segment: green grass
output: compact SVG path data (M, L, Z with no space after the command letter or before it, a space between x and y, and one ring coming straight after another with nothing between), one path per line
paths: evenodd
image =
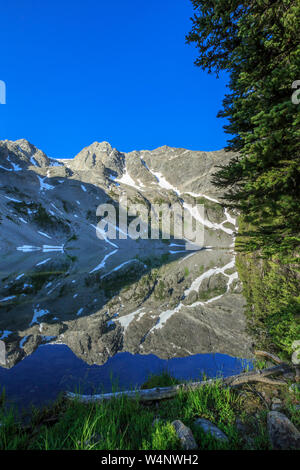
M181 391L175 398L145 405L139 403L137 399L131 399L120 397L102 403L85 405L75 401L67 401L61 396L54 404L42 409L32 409L25 425L21 416L12 408L6 408L4 395L0 400L0 449L39 449L134 450L176 450L181 448L172 424L175 419L179 419L191 428L199 448L208 450L225 449L269 449L266 421L267 411L262 403L258 408L249 409L249 403L256 401L258 396L244 389L243 394L238 391L222 387L220 383L202 387L197 390L185 392ZM206 418L215 424L227 435L229 442L223 443L204 433L193 424L198 417ZM150 376L143 388L171 385L178 382L165 371L158 376ZM299 425L299 415L295 407L295 400L300 399L285 391L285 411L295 425ZM248 439L236 429L236 418L240 418L247 427Z
M173 385L180 383L180 381L171 376L169 372L167 370L163 371L159 375L155 374L151 374L147 380L141 387L143 389L149 389L157 387L165 387Z

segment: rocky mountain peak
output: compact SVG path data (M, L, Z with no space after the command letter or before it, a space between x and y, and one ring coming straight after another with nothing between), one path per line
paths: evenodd
M106 168L121 175L124 164L124 155L111 146L108 142L104 141L105 142L95 142L90 145L86 147L77 154L72 162L72 169L81 171L93 169L103 170L103 168Z
M51 166L51 162L47 155L29 142L25 139L18 139L20 140L12 141L8 140L0 141L0 162L1 168L10 171L18 171L27 169L29 166L44 167Z

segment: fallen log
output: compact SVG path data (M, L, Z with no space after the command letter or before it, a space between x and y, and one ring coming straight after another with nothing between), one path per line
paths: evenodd
M279 380L274 380L264 377L260 377L262 378L256 377L258 378L254 381L256 382L260 382L262 383L271 385L276 386L283 386L287 384L285 381ZM249 380L248 383L250 383Z
M165 387L159 387L151 389L141 389L93 395L83 395L70 392L66 392L65 396L66 398L84 403L91 403L109 400L115 398L125 397L140 400L138 401L145 402L158 401L164 399L172 398L177 395L180 391L191 391L207 385L212 385L219 382L224 386L231 387L236 387L246 383L255 382L263 382L272 385L285 385L285 382L271 379L267 377L281 375L291 370L287 364L282 363L282 364L262 370L256 370L224 378L210 379L205 381L186 383Z
M265 351L257 350L255 352L254 350L254 355L261 357L264 357L272 361L277 364L282 364L283 362L279 357L275 355Z

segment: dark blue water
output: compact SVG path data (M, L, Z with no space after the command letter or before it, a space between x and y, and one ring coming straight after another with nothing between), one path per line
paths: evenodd
M168 360L163 360L153 355L133 355L127 352L119 353L110 359L102 366L88 365L80 359L65 345L42 345L31 355L9 370L0 368L0 390L4 386L8 402L13 402L20 407L26 407L31 404L38 405L46 404L56 399L59 392L68 391L79 391L83 393L108 392L112 390L112 384L118 384L119 389L128 389L140 386L152 374L167 370L176 378L185 380L194 379L200 379L204 374L208 377L214 377L219 374L225 376L241 372L246 367L252 367L249 361L234 358L220 354L200 354L183 358L175 358Z

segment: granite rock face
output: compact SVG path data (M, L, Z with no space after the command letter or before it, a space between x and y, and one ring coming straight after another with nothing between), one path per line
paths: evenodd
M32 166L39 168L47 168L52 166L53 164L60 165L57 161L51 161L46 155L46 154L24 139L22 139L15 142L11 141L0 141L0 168L5 171L12 172L16 172L27 169Z
M217 166L233 157L224 151L202 152L164 147L151 151L120 152L105 142L96 142L82 150L74 159L52 159L25 140L0 141L0 277L0 338L5 344L7 355L6 367L11 367L45 343L65 343L88 364L102 364L119 351L143 354L155 354L162 358L182 357L192 354L217 352L244 358L251 358L251 339L246 332L246 320L243 313L244 300L235 266L234 239L237 228L236 215L220 204L221 194L211 183L211 177ZM149 209L155 207L154 216L158 218L163 204L165 221L170 215L171 227L161 227L159 239L120 237L122 231L117 219L124 200L139 207L147 230ZM185 239L176 237L176 228L185 214L190 216L188 225L197 222L204 234L200 249L188 250ZM108 204L116 209L116 220L109 225L117 237L99 237L96 227L99 222L96 211L100 204ZM195 212L195 204L204 204L203 212ZM175 216L171 210L175 203L181 212ZM134 217L130 216L126 230Z
M273 449L278 450L290 450L288 449L299 450L300 448L300 433L298 430L284 414L277 411L272 411L268 413L267 422L269 436Z

